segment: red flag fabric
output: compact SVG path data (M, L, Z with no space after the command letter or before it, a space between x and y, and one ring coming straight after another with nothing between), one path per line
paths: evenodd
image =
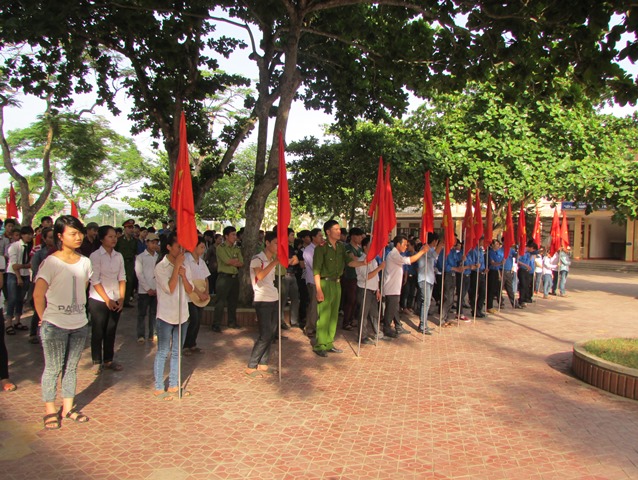
M553 256L559 249L561 245L561 237L560 232L559 217L558 212L556 207L555 207L553 219L550 234L551 232L551 236L550 251L549 249L550 256Z
M11 181L10 188L10 192L9 199L7 205L6 218L13 218L18 219L18 211L16 199L16 193L13 186L13 184Z
M485 234L486 242L486 246L490 245L493 239L493 218L492 203L492 199L491 194L488 194L487 205L486 219Z
M566 215L566 213L563 209L562 214L562 220L560 228L560 233L561 245L562 247L566 247L570 246L568 226L568 221Z
M171 198L171 206L176 213L176 228L178 237L178 241L183 248L188 251L193 251L197 245L197 231L195 217L194 203L189 158L185 117L182 111L180 119L179 148L178 159L175 172Z
M78 209L76 204L72 199L71 201L71 215L77 218L79 218L79 217Z
M442 224L444 231L445 250L445 254L448 255L451 249L454 247L455 241L454 231L455 231L454 225L454 221L452 216L449 192L449 179L446 179L446 196L443 215Z
M505 227L503 234L503 245L504 259L508 259L511 248L515 243L515 238L512 214L511 204L511 200L508 200L507 213Z
M474 209L474 239L475 247L478 246L479 241L481 237L483 237L484 233L481 206L479 190L477 188L476 193L476 201Z
M518 223L518 239L519 251L523 251L527 243L526 221L525 214L526 216L525 209L523 202L521 202L521 206L519 214Z
M472 209L473 201L471 190L468 189L468 193L466 205L466 209L463 223L464 237L464 249L465 254L474 248L474 225L473 223L474 217Z
M388 163L386 167L385 186L386 186L385 199L385 218L386 236L392 232L397 223L396 219L396 215L390 179L390 164Z
M540 247L541 245L542 237L541 230L540 217L538 207L536 210L536 216L534 228L533 239L537 246Z
M434 216L433 205L430 181L430 173L428 170L425 174L425 182L423 204L423 210L420 236L422 243L427 243L427 233L434 232Z
M289 258L288 229L291 218L291 210L285 159L285 153L282 133L279 131L279 162L278 185L278 198L277 229L278 258L280 263L284 268L288 268Z
M377 181L375 192L368 214L373 220L371 244L366 258L368 262L375 258L382 250L387 243L387 237L386 228L384 224L385 220L384 212L385 198L385 186L382 157L379 161Z

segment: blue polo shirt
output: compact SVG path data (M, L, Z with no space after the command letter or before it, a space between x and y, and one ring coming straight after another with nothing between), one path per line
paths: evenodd
M499 248L498 250L493 250L491 247L488 254L489 260L489 270L498 271L502 270L502 265L494 266L491 262L500 263L503 261L503 249Z
M534 270L535 265L534 264L534 257L530 252L526 252L523 256L519 257L519 261L518 259L519 264L524 264L530 267L529 273L530 272L531 274ZM525 269L526 273L529 270Z
M515 254L516 254L516 250L512 247L513 248L510 248L509 256L508 256L504 266L504 270L507 271L511 271L513 266L514 253Z

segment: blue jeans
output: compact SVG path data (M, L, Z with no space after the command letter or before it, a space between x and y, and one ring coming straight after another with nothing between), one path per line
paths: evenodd
M419 329L425 329L426 331L430 331L427 322L427 318L430 307L433 285L425 281L421 281L419 284L419 288L421 289L423 302L421 309Z
M164 371L166 360L170 352L169 388L175 388L179 386L178 369L178 359L180 354L180 350L185 338L188 322L182 323L181 326L170 324L158 318L156 323L158 340L157 347L157 351L154 364L155 390L164 390ZM179 331L177 327L181 327L181 337L182 345L178 344Z
M30 280L28 276L21 276L23 283L20 287L17 282L17 276L12 273L7 273L7 304L6 315L11 322L14 316L19 319L22 315L23 312L24 300L29 289L30 284Z
M145 319L148 311L148 339L152 339L155 331L157 304L157 297L146 294L138 294L138 307L137 330L137 338L145 338Z
M544 274L542 275L543 279L543 294L545 298L549 295L552 285L552 274Z
M566 270L561 270L563 271L559 271L559 282L558 280L559 291L561 295L565 295L565 290L566 280L569 272Z
M41 325L40 332L45 362L45 366L41 381L42 391L42 398L44 402L55 402L57 378L62 375L61 383L62 393L62 398L71 398L75 397L77 378L76 371L88 334L88 325L75 329L64 329L43 320Z
M536 293L540 292L542 283L543 281L543 277L542 273L535 273L534 280L535 284L534 285L534 292Z

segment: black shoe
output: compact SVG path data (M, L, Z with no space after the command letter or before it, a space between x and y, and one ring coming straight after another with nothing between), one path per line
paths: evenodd
M232 329L240 329L240 326L236 324L232 324L227 326L229 327L227 328Z
M370 338L364 338L361 343L367 345L374 345L376 344L374 340Z
M396 333L399 335L403 334L404 335L409 335L410 333L411 332L403 328L398 328L400 329L396 329Z
M354 330L354 327L351 325L343 325L342 329L347 331L351 331Z
M392 337L385 335L384 336L380 338L380 340L390 342L388 341L392 341L393 338L396 338L394 337Z
M463 304L463 306L461 307L468 309L472 307L468 304Z
M343 353L343 351L344 350L333 347L332 348L328 350L328 352L333 353Z
M432 333L430 329L426 330L425 330L421 328L417 329L417 331L419 334L432 335Z
M476 318L484 318L487 316L483 313L477 313L476 316Z
M281 325L281 329L284 330L289 330L290 328L287 323L282 322Z
M313 352L317 355L321 357L326 357L328 356L326 352L327 351L319 350L313 350Z
M212 331L214 332L221 333L221 327L217 325L213 325L212 327Z

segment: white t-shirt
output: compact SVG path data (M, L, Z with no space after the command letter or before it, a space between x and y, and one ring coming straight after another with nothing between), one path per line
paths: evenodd
M379 277L378 273L368 280L366 285L366 279L369 273L373 271L378 267L378 263L374 257L367 265L356 267L355 269L357 277L357 288L365 288L376 292L379 288ZM366 255L364 254L357 259L361 261L366 261Z
M250 264L250 268L251 280L254 292L254 302L269 302L278 301L278 291L274 284L275 276L275 272L277 268L273 268L262 280L258 281L256 279L256 268L259 267L263 269L271 263L268 259L263 251L253 257Z
M13 265L23 263L23 255L24 251L27 246L21 239L11 244L8 249L8 261L7 272L14 274L16 274L13 268ZM19 269L20 276L30 276L31 271L27 268ZM30 261L30 255L27 262L28 264Z
M192 279L195 280L204 280L211 275L208 267L202 257L200 257L198 262L195 262L194 258L190 252L186 252L185 255L185 262L183 263L188 264L191 271ZM193 303L192 302L189 295L189 303Z
M147 294L147 290L156 290L155 271L155 267L157 262L158 256L157 254L150 254L148 249L137 255L135 261L135 270L138 281L138 294Z
M403 265L411 265L410 257L403 257L399 251L394 247L386 257L386 260L384 287L383 295L400 295L403 281Z
M78 262L70 265L53 255L49 255L41 264L36 280L41 279L47 282L48 286L46 293L46 306L43 316L43 320L65 329L77 329L87 324L86 309L86 286L92 274L92 265L88 258L81 256Z
M160 319L169 324L176 325L187 322L189 318L188 303L189 297L184 288L182 281L178 279L178 285L171 294L168 285L174 269L173 265L169 260L168 254L155 266L155 276L157 288L157 319ZM185 262L186 277L189 282L193 282L189 265Z

